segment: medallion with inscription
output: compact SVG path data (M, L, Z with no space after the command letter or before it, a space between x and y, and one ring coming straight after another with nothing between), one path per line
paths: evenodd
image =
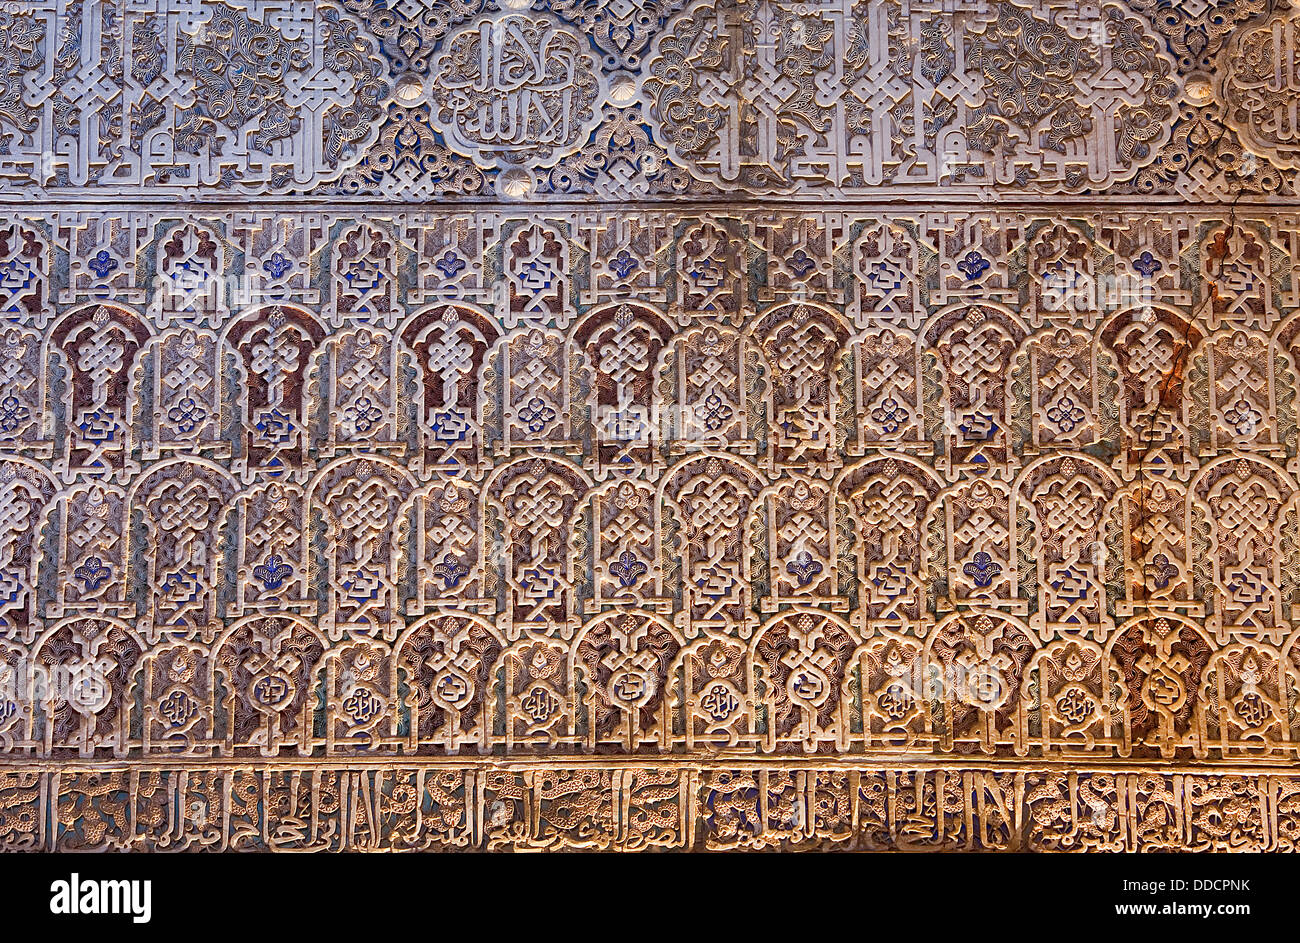
M486 169L534 168L549 167L580 148L599 121L603 91L598 62L588 45L553 17L525 12L508 12L484 17L450 37L434 64L431 94L434 100L433 119L450 147Z
M1296 61L1295 46L1300 30L1300 14L1291 12L1237 34L1227 52L1227 64L1221 71L1221 95L1226 121L1252 149L1267 155L1277 166L1300 168L1300 112L1296 109L1300 95L1300 66Z

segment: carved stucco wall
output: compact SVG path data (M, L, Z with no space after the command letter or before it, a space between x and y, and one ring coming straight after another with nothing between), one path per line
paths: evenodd
M808 0L330 0L33 0L0 8L0 841L5 849L872 848L1099 850L1292 848L1300 831L1300 396L1297 15L1272 0Z

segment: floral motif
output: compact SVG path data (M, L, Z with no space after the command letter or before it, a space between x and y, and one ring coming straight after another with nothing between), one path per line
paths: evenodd
M283 585L284 581L292 575L293 567L285 562L279 554L269 554L264 563L254 566L252 572L254 578L262 583L266 590L271 591L280 589Z

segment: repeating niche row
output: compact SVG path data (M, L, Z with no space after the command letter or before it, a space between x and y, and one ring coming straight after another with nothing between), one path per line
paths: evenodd
M1204 324L1173 308L1150 304L1125 309L1083 329L1039 322L994 302L956 303L907 328L888 317L863 326L815 300L777 304L738 329L704 311L681 323L653 305L631 300L596 306L573 320L544 312L506 324L469 302L432 305L389 329L372 323L333 327L307 309L287 304L258 307L230 320L221 331L176 325L161 332L122 304L91 305L61 316L47 329L8 327L0 392L0 446L43 462L66 484L85 476L128 482L166 458L201 456L226 468L242 482L273 477L302 482L334 458L363 451L398 459L424 482L439 472L488 469L502 457L538 448L574 457L597 481L640 467L655 477L677 456L708 447L754 458L770 475L789 468L829 477L855 457L892 449L927 460L946 482L987 473L1010 479L1035 453L1094 449L1124 481L1152 468L1185 483L1199 466L1232 452L1297 460L1296 363L1300 320L1286 318L1267 336L1219 315Z
M1199 623L1222 646L1233 640L1284 643L1300 583L1300 493L1289 473L1264 456L1225 456L1200 467L1187 484L1153 475L1126 482L1090 453L1060 452L1035 457L1011 482L991 473L949 483L924 462L900 452L861 459L830 479L786 470L775 478L750 461L709 449L674 462L655 482L639 478L595 480L579 465L556 454L531 453L504 462L482 478L444 473L425 485L393 459L368 454L335 459L304 484L274 479L247 486L211 460L173 459L155 464L128 488L95 478L62 487L38 462L0 457L0 637L28 644L57 619L90 613L126 619L150 646L165 638L213 641L232 620L259 613L303 615L335 643L349 634L394 640L415 619L443 608L490 617L510 641L535 632L567 639L603 608L634 605L667 616L688 640L710 631L748 639L767 615L798 604L844 614L857 630L924 637L938 619L975 608L1026 620L1040 642L1073 637L1104 645L1124 620L1147 612Z
M1025 623L996 613L953 615L922 639L879 633L864 639L842 618L809 608L775 615L748 641L712 634L690 641L663 618L638 610L607 613L589 622L571 641L529 636L510 643L488 620L463 614L437 614L418 621L393 644L365 639L331 645L308 621L282 615L241 619L212 644L177 642L149 648L126 623L108 618L69 618L46 631L27 655L18 645L0 647L0 737L7 753L64 756L159 754L253 756L377 753L396 755L542 751L669 754L680 751L914 753L1084 757L1294 757L1300 744L1300 652L1294 636L1282 647L1246 642L1216 649L1196 626L1181 619L1140 617L1120 628L1105 647L1083 639L1040 643Z

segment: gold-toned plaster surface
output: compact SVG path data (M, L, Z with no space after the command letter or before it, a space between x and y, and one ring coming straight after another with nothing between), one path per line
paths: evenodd
M440 0L39 0L0 7L0 848L14 850L816 849L1291 850L1300 831L1300 144L1295 13L1272 0Z

